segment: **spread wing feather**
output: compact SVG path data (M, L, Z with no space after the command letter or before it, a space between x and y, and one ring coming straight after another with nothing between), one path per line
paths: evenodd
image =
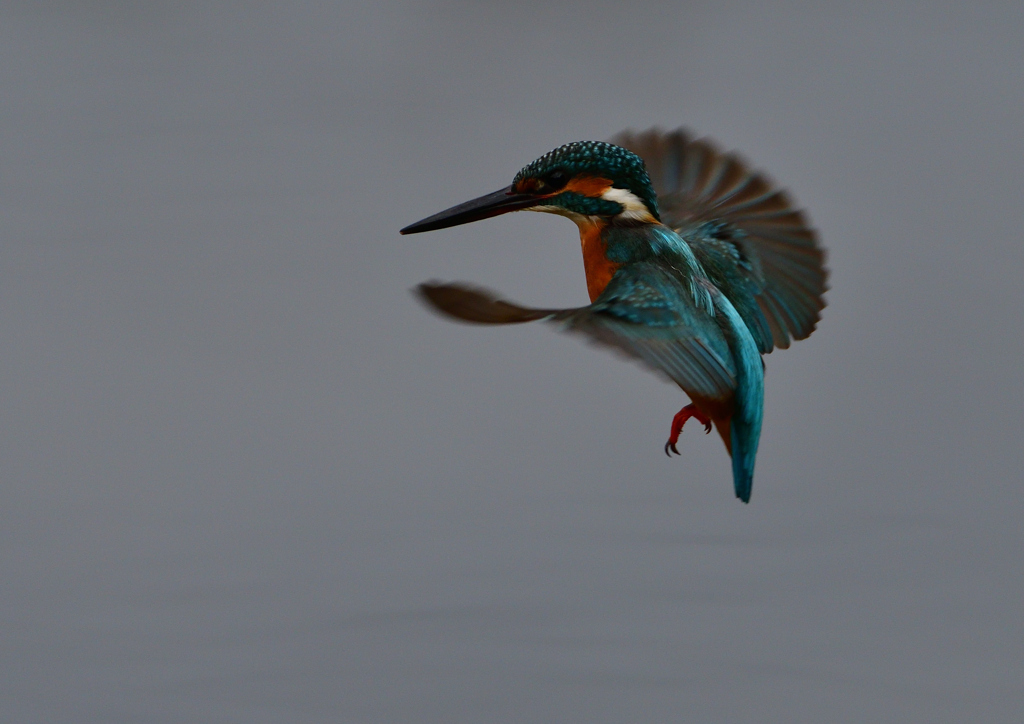
M487 290L456 283L425 283L417 288L418 296L435 310L461 321L484 324L508 324L547 319L560 324L564 330L584 335L591 341L623 353L675 382L689 394L710 400L728 400L736 388L736 372L726 341L714 320L704 311L697 309L687 288L669 273L646 264L619 272L592 306L559 310L526 308L500 299Z
M421 300L436 311L460 321L479 324L510 324L523 323L543 319L568 310L546 309L530 309L499 299L491 291L461 283L426 282L419 285L415 290Z
M611 141L642 156L656 192L663 222L683 234L705 266L736 267L743 279L730 280L752 294L768 328L761 333L762 319L753 309L743 315L764 352L773 347L788 348L791 339L799 340L811 335L825 305L823 295L827 288L827 272L824 266L824 253L801 211L795 208L788 195L733 154L723 153L707 140L692 140L683 129L669 133L652 130L637 134L625 131ZM716 237L694 232L717 222L740 232Z

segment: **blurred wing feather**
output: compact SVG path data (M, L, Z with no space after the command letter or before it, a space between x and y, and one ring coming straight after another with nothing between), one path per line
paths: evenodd
M510 324L523 323L543 319L567 310L525 308L499 299L491 291L460 283L429 282L418 285L415 292L425 304L444 315L459 321L478 324Z
M709 222L718 222L737 228L742 232L730 240L747 265L743 271L769 328L775 347L787 348L791 339L804 339L813 332L825 305L823 295L827 288L827 270L823 267L825 255L802 212L794 207L788 195L733 154L723 153L707 140L693 140L682 130L669 133L653 130L642 133L623 132L611 141L633 151L643 158L657 196L663 222L683 234L699 257L720 254L719 245L685 233Z
M421 299L442 314L462 321L484 324L512 324L547 318L560 325L567 331L584 335L592 342L615 349L675 382L688 393L710 400L724 400L730 398L736 386L736 373L726 341L714 320L696 307L687 288L669 273L648 265L637 265L619 272L594 304L584 307L558 310L526 308L500 299L489 291L458 283L445 284L432 282L420 285L416 290Z

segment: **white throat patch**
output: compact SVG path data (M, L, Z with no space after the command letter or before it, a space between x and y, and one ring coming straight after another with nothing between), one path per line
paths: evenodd
M619 203L625 208L617 217L644 222L653 223L657 221L640 198L626 189L610 187L602 195L603 199Z
M627 189L608 187L601 195L602 199L615 202L621 205L624 209L614 218L649 223L658 223L657 219L652 215L642 200ZM531 211L556 214L569 218L581 227L588 226L600 223L601 216L585 216L556 205L538 205L525 209Z
M559 215L568 218L581 227L595 223L598 217L590 217L573 212L563 207L552 205L540 205L529 207L525 210Z

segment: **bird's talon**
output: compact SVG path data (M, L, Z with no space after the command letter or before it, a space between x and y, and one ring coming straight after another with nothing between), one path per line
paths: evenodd
M666 455L672 456L669 453L670 450L677 455L682 455L675 446L678 440L686 421L691 417L695 418L704 425L706 435L710 433L712 428L712 420L691 404L685 407L678 413L674 416L672 424L670 437L665 446Z

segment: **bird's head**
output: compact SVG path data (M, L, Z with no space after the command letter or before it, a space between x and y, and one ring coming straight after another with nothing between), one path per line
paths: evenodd
M448 209L402 229L401 234L417 233L454 226L519 210L541 211L567 216L581 226L612 223L657 223L660 218L655 194L642 159L624 148L606 142L584 141L564 145L545 154L519 171L509 187Z

